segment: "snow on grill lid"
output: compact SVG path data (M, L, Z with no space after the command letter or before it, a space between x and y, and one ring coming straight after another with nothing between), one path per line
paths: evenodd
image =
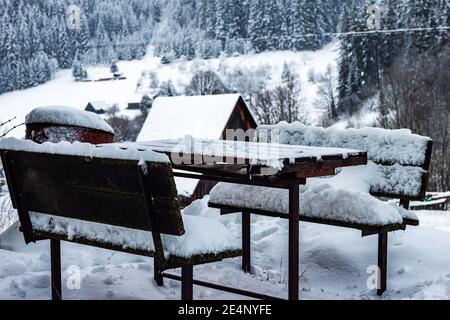
M33 110L26 116L25 123L28 124L42 123L75 126L98 130L114 134L114 131L101 117L94 113L76 109L75 108L60 106L50 106L46 107L40 107Z
M63 155L77 156L95 158L143 161L165 163L169 163L169 158L165 155L149 150L144 150L131 146L125 148L112 144L108 144L97 146L91 144L76 142L72 144L68 142L53 143L47 142L42 144L38 144L30 140L21 140L14 138L6 138L0 140L0 149L5 150L19 151Z
M373 161L379 163L399 163L403 165L421 166L425 163L425 154L427 143L432 139L412 134L410 130L387 130L376 128L350 129L342 130L331 128L326 129L317 127L312 127L306 126L300 123L294 123L290 124L283 122L273 126L262 126L258 128L258 137L259 141L271 141L279 138L279 143L295 145L302 145L345 148L356 149L360 149L368 152L368 158Z

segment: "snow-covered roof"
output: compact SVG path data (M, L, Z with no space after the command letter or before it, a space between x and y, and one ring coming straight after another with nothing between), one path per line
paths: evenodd
M80 110L74 108L61 106L50 106L48 107L40 107L35 109L28 114L25 119L25 124L33 124L38 123L53 124L75 126L83 127L103 131L114 134L114 131L101 117L94 113Z
M103 111L107 110L110 106L109 104L103 101L92 101L88 103L93 107L94 110L99 111Z
M188 135L197 138L216 139L220 138L233 111L240 97L240 94L226 94L224 95L198 96L166 97L159 97L155 100L144 125L137 139L138 142L166 139L184 138Z
M240 97L242 97L238 94L226 94L222 95L198 96L162 97L156 98L142 129L137 139L138 142L166 139L184 138L189 135L196 138L215 139L220 138ZM199 181L190 179L180 178L176 178L178 193L183 196L191 196L194 192L198 185Z

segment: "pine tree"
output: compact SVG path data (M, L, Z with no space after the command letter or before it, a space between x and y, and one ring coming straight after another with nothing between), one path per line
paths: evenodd
M77 43L76 52L78 53L79 57L83 57L86 52L88 51L89 47L89 37L90 39L89 31L89 27L85 15L82 15L80 19L80 27L78 31L77 29Z
M305 34L304 13L303 0L292 0L291 3L292 8L291 10L293 13L292 20L293 18L292 25L292 34L293 34L291 47L297 50L303 50L305 47L305 40L304 36Z
M348 84L347 82L349 78L351 61L352 61L352 45L348 36L342 36L338 39L340 39L339 59L338 89L338 93L340 100L344 99L349 91ZM341 15L340 19L339 30L340 33L345 33L350 31L350 14L348 6L344 4Z
M266 5L266 10L264 10L263 22L264 24L264 32L261 36L267 37L267 50L275 50L279 48L280 25L281 23L281 14L279 6L277 1L269 1Z
M430 7L430 0L408 0L407 6L408 10L407 15L407 24L409 28L426 28L430 27L430 19L432 13ZM418 31L416 32L412 32L407 35L407 47L410 54L415 55L427 51L430 47L432 39L429 32L423 31Z
M229 39L230 30L229 26L230 18L230 14L229 10L230 0L221 0L216 2L216 23L215 30L216 38L221 41L224 46L227 39Z
M67 32L65 24L61 22L58 27L59 38L58 41L59 46L57 55L58 59L59 66L64 69L71 67L72 63L73 63L71 55L71 51L70 41Z
M263 21L264 12L265 8L263 0L250 0L250 11L249 16L248 31L251 42L254 49L258 52L264 51L267 47L266 42L264 38L265 32Z
M393 33L385 33L381 36L383 37L382 43L381 54L382 63L385 67L389 67L393 62L396 56L397 51L400 44L397 40L397 35ZM397 0L387 0L387 11L385 16L383 20L382 29L389 30L394 30L398 27L397 20Z
M207 38L212 39L216 38L216 11L217 1L215 0L206 0L205 19L205 30Z

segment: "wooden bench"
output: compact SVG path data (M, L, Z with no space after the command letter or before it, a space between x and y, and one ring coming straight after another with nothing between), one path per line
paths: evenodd
M320 212L315 209L314 198L314 188L306 199L300 193L300 221L350 228L362 231L362 236L378 235L378 264L380 271L380 281L377 293L381 296L387 289L387 266L388 232L403 230L408 226L419 226L419 221L414 214L404 209L408 209L411 200L421 200L425 198L432 147L432 139L415 135L407 131L391 131L379 129L341 130L308 127L298 123L292 124L283 123L274 126L262 126L257 129L256 141L295 145L346 148L368 151L369 164L365 166L345 169L336 177L318 180L312 179L313 183L332 186L340 180L360 178L361 184L367 186L367 195L355 190L348 190L336 187L339 191L349 196L352 201L348 201L348 206L356 203L360 200L370 202L370 196L385 198L400 199L402 208L398 208L399 217L394 220L392 214L383 222L383 212L376 212L377 208L366 207L375 215L379 215L380 219L371 222L366 212L358 212L357 208L352 216L340 215L331 208L341 200L337 194L333 200L332 187L325 190L332 200L320 199L320 186L317 195L319 201L323 201ZM250 186L239 186L221 183L211 191L209 207L221 209L222 214L242 213L243 270L250 273L251 263L250 214L274 217L287 218L287 191ZM373 204L386 206L386 210L392 211L391 207L373 198ZM330 208L328 213L327 203ZM306 188L311 182L307 183Z
M50 239L51 251L52 299L61 299L61 277L60 240L154 258L154 277L158 285L163 285L164 270L182 267L182 277L171 277L182 282L182 300L191 300L193 296L193 266L240 256L241 250L224 226L218 222L208 218L182 216L177 198L177 192L171 165L166 156L147 151L137 150L132 151L87 145L38 145L28 141L15 140L7 148L3 145L0 151L14 208L18 210L21 227L26 243Z

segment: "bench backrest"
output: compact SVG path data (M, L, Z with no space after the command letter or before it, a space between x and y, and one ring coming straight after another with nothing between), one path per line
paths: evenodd
M1 150L1 155L5 170L14 207L26 212L37 212L57 216L116 226L179 236L184 234L183 222L177 197L177 191L170 163L150 162L139 165L139 161L133 160L112 159L39 153L21 151Z
M297 123L289 124L284 122L277 125L269 126L260 126L257 130L256 139L260 142L269 142L294 145L345 148L361 150L368 152L368 157L372 164L377 166L378 177L371 182L371 193L376 196L409 200L421 200L425 198L433 141L429 138L413 134L408 130L387 130L376 128L352 129L341 129L312 127Z

